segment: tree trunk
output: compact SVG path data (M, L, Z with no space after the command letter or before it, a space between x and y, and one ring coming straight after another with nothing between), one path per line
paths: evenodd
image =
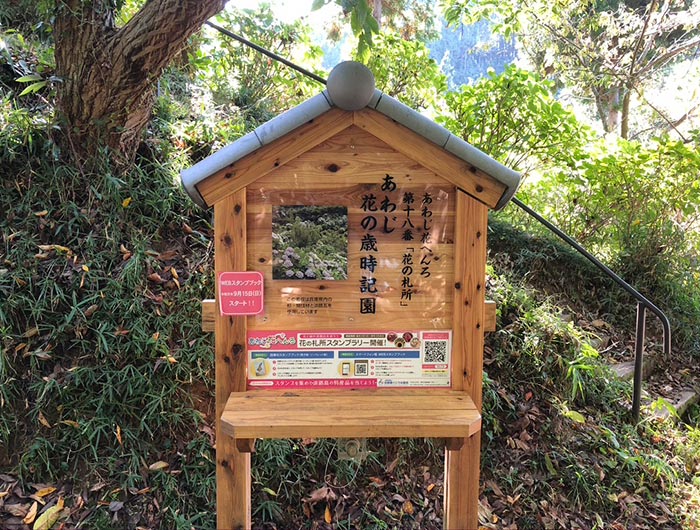
M150 0L124 27L116 28L114 0L57 0L55 31L56 72L62 81L59 85L57 107L59 120L63 130L62 143L80 165L90 160L106 147L114 161L124 165L132 161L141 140L141 135L149 119L155 96L154 87L164 68L181 51L188 39L210 17L222 9L227 0Z
M382 18L383 6L383 0L373 0L373 16L377 22L379 27L381 28L382 22L381 23Z
M618 133L620 125L620 87L611 87L609 88L600 90L595 92L595 99L599 118L605 131Z
M620 135L622 138L627 139L629 138L629 121L630 113L631 95L631 91L628 87L625 91L622 102Z

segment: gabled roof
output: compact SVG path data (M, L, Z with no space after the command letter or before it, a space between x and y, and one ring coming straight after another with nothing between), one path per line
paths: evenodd
M381 134L382 124L390 121L401 125L406 136L415 135L434 144L441 150L455 156L458 162L466 163L465 171L475 176L495 181L501 197L486 201L465 186L461 186L459 176L441 175L477 199L496 209L504 207L515 193L520 183L520 174L508 168L421 114L375 88L373 75L364 65L354 62L344 62L335 67L329 77L326 90L264 124L191 167L181 172L183 186L195 202L204 207L210 206L198 188L203 181L234 165L249 155L302 128L335 108L347 111L372 132ZM417 154L421 150L410 149L404 153L427 167L435 148L425 145L426 153ZM368 117L364 109L370 109L383 115L384 120L379 122ZM381 139L391 142L391 136L382 135ZM482 188L478 183L475 188L478 193Z

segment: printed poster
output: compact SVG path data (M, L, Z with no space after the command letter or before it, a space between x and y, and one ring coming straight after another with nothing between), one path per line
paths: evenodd
M248 345L248 387L277 389L292 388L303 389L341 388L450 387L451 330L409 331L383 331L379 332L335 331L312 332L304 331L249 331L247 339Z

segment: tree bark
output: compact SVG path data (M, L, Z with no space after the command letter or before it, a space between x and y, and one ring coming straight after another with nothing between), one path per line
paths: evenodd
M150 0L124 27L116 28L114 0L57 0L55 28L55 46L56 72L62 81L59 85L57 106L59 121L63 131L62 142L78 163L82 164L92 159L106 147L114 161L123 164L132 162L151 113L155 97L155 85L164 68L182 50L190 36L198 30L205 21L223 8L227 0Z
M383 0L373 0L373 16L377 22L379 27L381 28L382 24L383 4Z
M612 87L594 91L595 99L598 115L605 132L618 132L620 127L620 87Z
M629 121L630 115L631 93L631 89L626 89L623 97L621 115L621 119L620 136L625 139L629 139Z

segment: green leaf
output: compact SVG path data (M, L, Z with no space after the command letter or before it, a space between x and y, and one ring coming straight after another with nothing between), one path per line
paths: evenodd
M375 16L370 15L368 18L366 26L372 33L379 33L380 30L379 25L377 21L374 17ZM370 36L371 38L371 33Z
M21 92L20 92L19 96L24 96L33 93L37 92L43 88L48 85L48 81L44 80L32 84L28 86Z
M352 30L354 35L358 35L360 33L362 26L362 22L360 21L359 14L357 9L352 11L350 21Z
M549 473L553 476L558 474L549 455L550 454L545 453L544 457L545 463L545 465Z
M37 518L34 523L33 530L49 530L52 528L59 518L63 509L64 503L63 499L59 498L57 504L49 508Z
M22 76L14 80L17 82L23 83L39 81L43 79L42 76L36 73L35 73L27 75L23 76Z
M371 56L371 49L367 43L364 39L360 39L357 49L356 54L356 60L366 65Z
M312 4L311 11L315 11L322 8L323 7L327 4L329 0L314 0Z
M565 416L575 422L583 424L586 421L584 416L580 413L576 411L572 410L567 410L564 414Z

